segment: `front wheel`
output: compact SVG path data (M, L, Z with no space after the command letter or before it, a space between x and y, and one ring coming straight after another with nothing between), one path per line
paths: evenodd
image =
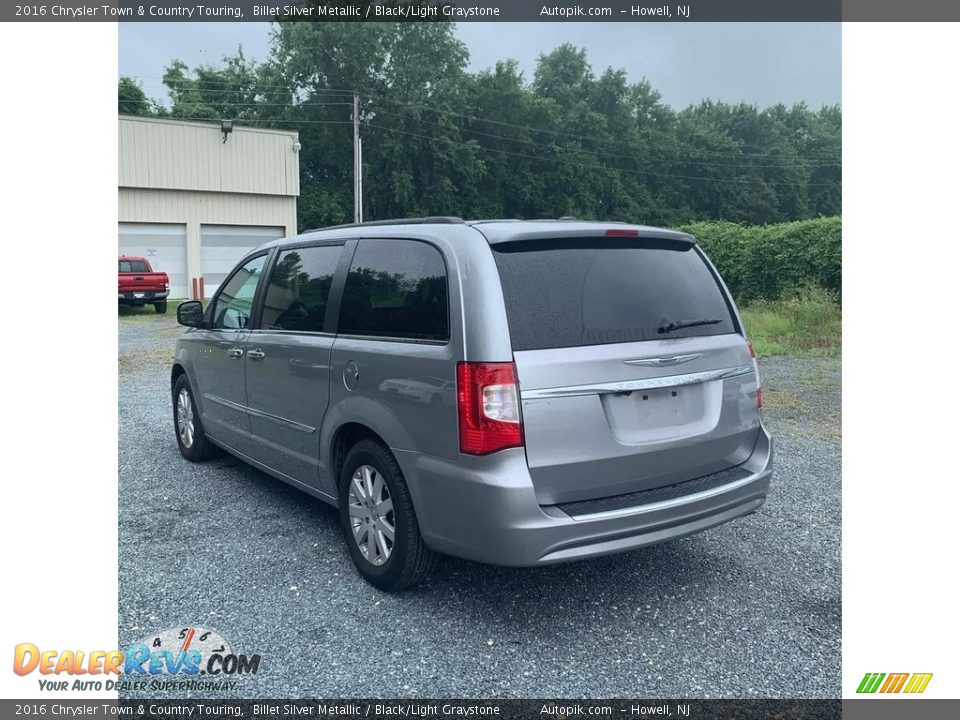
M196 462L208 459L218 454L218 448L208 441L205 435L199 413L195 404L191 389L186 374L181 374L174 383L173 392L173 406L174 426L178 444L181 454L190 461Z
M436 565L438 555L423 542L410 494L398 464L388 448L373 440L362 440L349 451L341 471L339 501L341 528L351 556L361 576L378 589L390 592L409 588L426 578Z

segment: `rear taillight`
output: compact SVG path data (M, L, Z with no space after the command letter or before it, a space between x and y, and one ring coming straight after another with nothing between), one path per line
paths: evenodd
M516 370L513 363L492 363L460 362L457 366L457 399L460 445L460 451L465 454L484 455L508 448L523 446L523 440Z
M757 358L752 342L747 341L752 361L757 384L757 407L761 409L763 402L763 394L761 380Z

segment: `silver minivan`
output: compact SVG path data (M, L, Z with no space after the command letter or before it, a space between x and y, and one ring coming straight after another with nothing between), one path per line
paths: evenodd
M502 565L542 565L630 550L709 528L756 510L765 500L772 472L772 444L759 416L762 396L756 361L733 300L715 269L689 234L611 222L493 220L466 222L456 218L422 218L333 227L267 243L250 252L224 280L205 309L197 300L179 305L178 321L189 328L177 343L171 379L176 439L185 458L198 462L222 450L337 507L346 544L361 575L380 590L401 590L425 578L441 553Z

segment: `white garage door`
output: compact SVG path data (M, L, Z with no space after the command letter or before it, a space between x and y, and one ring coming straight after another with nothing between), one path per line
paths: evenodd
M284 237L286 230L282 227L227 225L201 225L201 258L205 297L210 298L237 263L249 250L269 240Z
M166 272L170 279L170 298L190 298L186 259L186 226L182 224L160 224L119 222L119 255L146 256L154 270Z

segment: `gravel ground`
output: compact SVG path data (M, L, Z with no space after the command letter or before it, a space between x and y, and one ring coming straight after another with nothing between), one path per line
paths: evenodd
M196 626L218 630L238 653L262 655L259 674L234 677L235 687L211 693L216 697L832 697L840 695L841 629L840 362L834 358L772 358L760 362L767 400L766 421L776 440L777 463L771 496L757 513L698 535L622 555L538 569L499 568L446 558L431 579L415 590L395 596L380 593L358 578L342 542L334 509L229 457L194 466L181 458L173 434L168 385L170 359L178 332L173 315L157 316L148 311L119 318L119 440L120 648L170 627ZM165 693L154 689L122 696L162 697Z

